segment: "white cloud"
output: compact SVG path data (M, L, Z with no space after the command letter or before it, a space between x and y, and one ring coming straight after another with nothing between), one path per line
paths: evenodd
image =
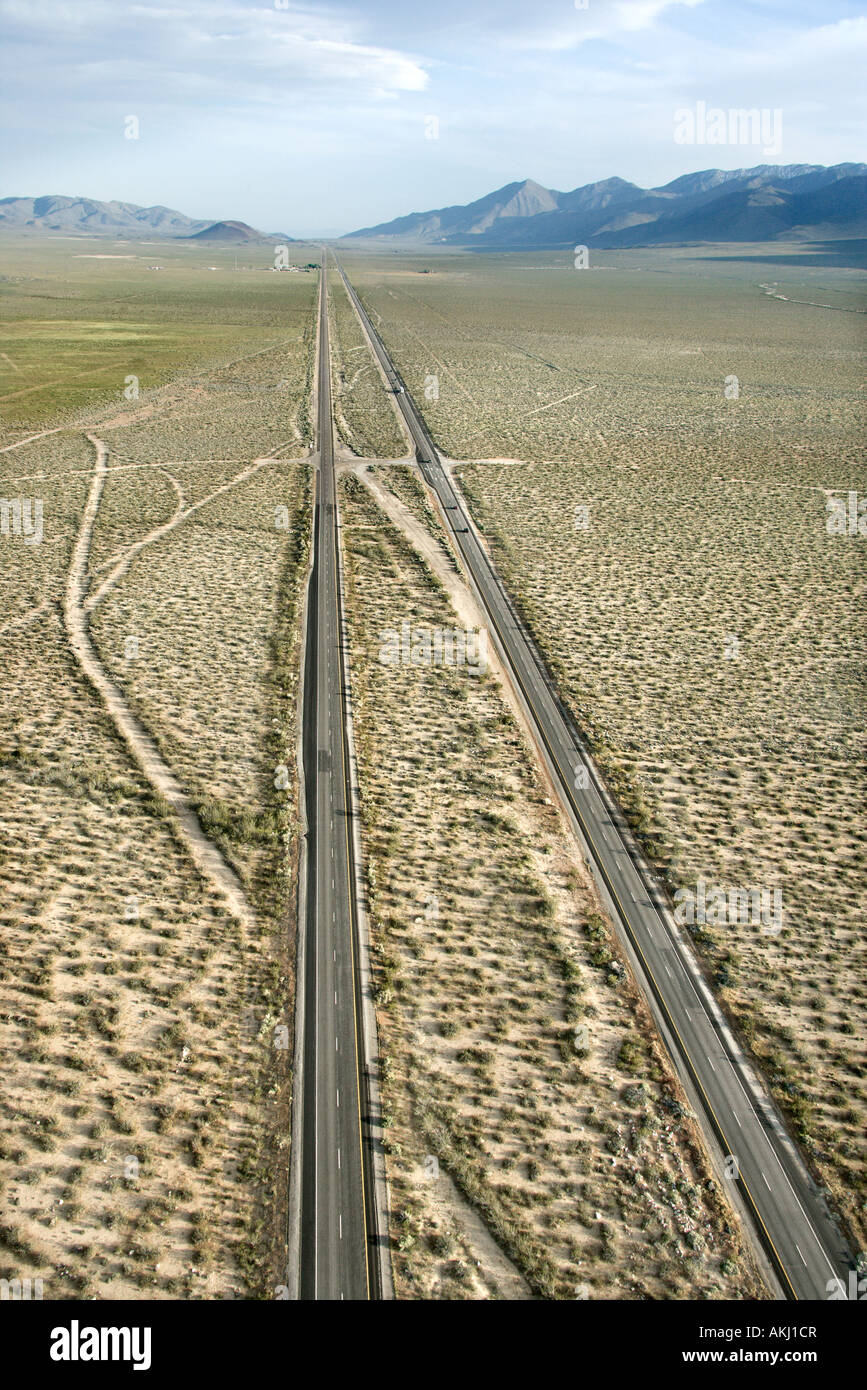
M703 3L705 0L620 0L614 11L618 28L629 31L645 29L653 26L663 12L675 5L693 8Z
M676 7L692 9L704 4L706 0L609 0L608 4L591 1L587 9L578 10L570 16L568 25L560 15L553 26L508 35L503 39L504 46L530 51L565 52L598 40L616 40L618 36L653 29L662 15Z
M363 42L357 38L358 20L334 8L297 6L284 10L261 4L232 3L228 0L186 0L174 6L109 4L99 0L31 5L19 0L0 0L0 18L6 31L9 83L20 92L32 83L38 67L42 88L46 72L51 76L53 100L65 96L91 102L119 97L144 101L148 106L172 104L184 97L269 104L275 98L292 101L328 88L350 100L424 90L430 78L419 59L397 48ZM96 89L91 81L97 68L106 84ZM15 53L30 59L15 63Z

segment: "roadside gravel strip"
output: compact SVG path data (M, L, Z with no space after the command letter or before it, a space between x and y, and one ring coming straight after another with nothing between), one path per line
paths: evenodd
M205 834L186 796L149 735L127 705L123 695L106 673L90 638L87 615L87 569L94 526L98 513L107 471L108 447L94 435L87 434L96 451L96 461L92 481L70 564L63 606L64 623L72 651L80 668L95 690L136 762L155 791L168 802L176 816L175 829L201 874L222 896L232 914L247 928L253 925L254 913L245 896L239 880L218 849Z

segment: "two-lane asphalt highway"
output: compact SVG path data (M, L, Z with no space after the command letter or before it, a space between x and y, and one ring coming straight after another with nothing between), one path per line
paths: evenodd
M341 611L338 560L338 517L333 458L332 409L325 264L323 259L320 288L318 381L318 459L313 558L309 594L303 706L303 748L308 829L308 863L304 958L304 1017L301 1162L300 1299L366 1299L377 1296L376 1281L371 1279L372 1253L367 1231L366 1158L362 1145L361 1018L357 964L358 943L347 741L344 716L345 676L341 646Z
M414 440L422 473L438 498L454 542L489 621L490 634L521 701L564 806L584 844L597 881L618 922L624 943L643 983L670 1053L702 1112L700 1116L718 1148L786 1296L801 1299L827 1299L837 1279L846 1290L853 1260L822 1196L787 1133L780 1116L751 1069L698 968L692 950L667 909L659 889L646 874L634 842L581 743L578 732L558 698L537 648L518 616L443 465L429 433L379 335L341 268L345 286L389 381Z

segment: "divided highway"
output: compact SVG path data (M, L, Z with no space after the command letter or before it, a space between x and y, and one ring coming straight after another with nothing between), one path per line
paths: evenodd
M780 1116L740 1049L696 964L694 955L648 873L618 810L606 792L568 714L559 701L539 653L511 603L450 480L427 429L385 347L342 267L338 267L349 295L394 392L412 436L423 475L439 499L451 536L486 614L492 638L517 691L562 802L584 844L598 884L619 923L627 951L639 973L669 1051L692 1096L730 1174L786 1298L825 1300L834 1289L845 1298L854 1262L824 1200L787 1133Z
M376 1240L368 1225L370 1175L361 1110L366 1107L363 1062L358 923L351 817L352 800L344 706L345 690L338 555L338 513L334 472L330 364L324 255L320 281L318 384L318 445L313 556L308 601L303 702L303 754L308 832L306 914L304 923L303 966L297 989L303 990L303 1083L301 1088L300 1264L298 1294L303 1300L362 1300L379 1296Z

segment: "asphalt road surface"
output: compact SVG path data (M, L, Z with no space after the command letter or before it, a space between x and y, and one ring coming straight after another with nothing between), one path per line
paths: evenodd
M752 1083L750 1070L694 961L694 956L654 886L643 873L626 827L586 760L577 731L559 702L538 652L508 598L451 483L423 421L375 328L341 268L346 287L379 357L414 440L421 471L439 499L452 536L487 615L492 638L514 681L565 806L579 827L601 886L613 905L676 1064L688 1079L729 1171L787 1298L827 1300L836 1280L848 1291L853 1258L768 1095Z
M357 924L350 817L351 794L348 781L338 566L338 519L334 474L330 368L324 268L321 276L318 396L318 468L305 666L303 747L308 828L308 862L304 977L305 1003L301 1165L300 1298L306 1300L366 1299L376 1295L367 1231L366 1166L362 1147L359 990L357 966Z

